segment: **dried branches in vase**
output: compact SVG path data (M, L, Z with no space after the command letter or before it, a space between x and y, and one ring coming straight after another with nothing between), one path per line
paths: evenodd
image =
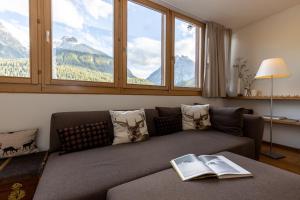
M243 85L244 91L244 95L247 96L251 96L251 88L254 81L255 74L250 71L247 66L247 60L242 58L237 58L235 63L233 66L237 71L238 76L237 87L237 92L238 96L242 96L242 94L241 87L242 89L241 82Z

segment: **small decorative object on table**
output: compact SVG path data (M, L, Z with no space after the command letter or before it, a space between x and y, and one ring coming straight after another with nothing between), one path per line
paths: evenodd
M247 65L247 60L242 58L238 58L236 61L236 62L237 63L232 66L237 69L238 74L237 89L237 95L239 96L243 96L241 89L243 86L244 90L244 96L251 96L251 88L254 81L255 74L250 72Z
M0 199L15 200L32 200L39 178L42 173L48 154L48 152L40 152L31 154L10 158L4 159L0 159Z

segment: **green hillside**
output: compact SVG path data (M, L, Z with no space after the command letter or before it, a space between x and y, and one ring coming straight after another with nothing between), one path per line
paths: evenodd
M29 63L28 59L21 59L23 58L15 59L4 59L0 58L0 76L20 77L30 77Z
M63 49L59 48L55 50L55 55L56 55L55 59L57 66L61 66L65 65L76 66L99 71L107 73L112 73L113 71L113 60L111 57L104 54L94 54L75 51Z
M102 82L113 82L113 77L111 73L107 73L89 69L88 68L69 66L71 65L61 65L57 67L56 66L57 79L66 80L74 80L83 81Z
M95 54L88 52L75 51L73 50L57 48L55 51L56 58L55 56L56 68L56 79L71 80L90 81L95 82L113 82L113 58L103 53L99 53ZM130 70L128 70L128 83L134 84L153 85L153 83L147 80L138 78L134 76ZM76 48L80 48L77 45Z
M66 65L61 65L56 68L57 70L57 79L66 80L74 80L83 81L102 82L113 82L113 75L110 73L106 73L94 70L89 69L82 67L78 67ZM135 84L152 84L148 81L143 79L135 78L129 78L128 82Z

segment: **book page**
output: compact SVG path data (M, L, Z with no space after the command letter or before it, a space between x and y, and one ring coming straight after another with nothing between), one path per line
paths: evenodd
M175 159L171 161L171 162L173 166L179 174L183 180L188 180L196 177L199 176L207 174L212 174L213 172L212 170L205 165L202 161L198 159L198 157L193 154L189 154Z
M203 161L205 164L206 165L219 176L226 175L251 175L251 173L234 163L223 156L213 155L201 155L203 156L199 156L199 159Z

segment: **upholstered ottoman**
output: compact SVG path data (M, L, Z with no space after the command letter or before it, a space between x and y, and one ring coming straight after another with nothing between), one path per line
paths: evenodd
M250 178L231 179L219 180L214 178L182 182L181 180L173 169L168 169L139 179L120 185L109 190L107 194L107 200L236 200L300 200L300 175L294 174L256 161L227 152L219 153L225 156L254 174L254 177Z

